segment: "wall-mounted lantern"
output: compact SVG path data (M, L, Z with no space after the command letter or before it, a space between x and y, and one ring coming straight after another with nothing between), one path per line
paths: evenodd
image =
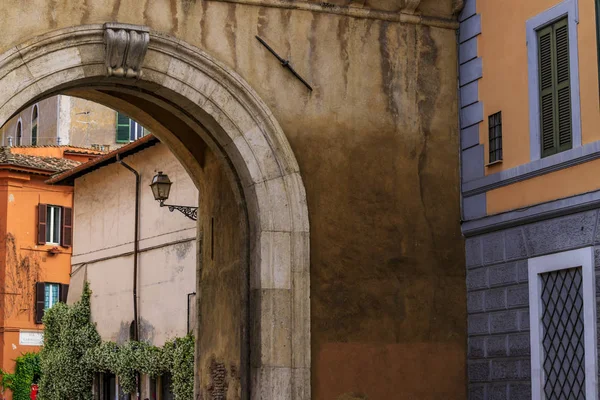
M154 196L155 200L159 201L160 207L168 207L170 212L177 210L184 214L187 217L193 220L197 220L198 207L174 205L165 204L164 202L168 199L170 192L170 188L172 184L168 176L161 171L159 171L157 175L154 176L150 185Z

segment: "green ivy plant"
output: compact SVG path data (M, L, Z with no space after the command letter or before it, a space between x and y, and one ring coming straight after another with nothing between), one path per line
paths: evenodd
M40 353L42 375L40 383L39 400L85 400L92 399L92 391L94 370L90 364L86 362L85 356L88 351L100 345L101 340L91 319L91 311L90 304L91 292L88 284L86 281L81 299L73 305L69 306L63 303L58 303L44 313L43 322L45 326L44 339L44 345Z
M40 400L89 400L92 396L93 375L98 372L115 374L119 379L119 384L124 393L134 393L136 389L136 374L142 374L157 377L169 372L173 378L173 393L176 400L189 400L193 399L194 363L194 338L190 335L169 341L162 347L157 347L144 342L130 341L122 345L111 342L102 342L91 320L90 302L91 292L86 282L81 300L73 306L58 304L47 311L44 317L45 329L44 347L41 353L42 377L40 388ZM73 375L80 375L77 380Z
M31 385L38 382L41 372L39 353L26 353L16 358L16 365L14 374L3 373L1 386L4 393L4 386L13 392L13 400L30 400Z

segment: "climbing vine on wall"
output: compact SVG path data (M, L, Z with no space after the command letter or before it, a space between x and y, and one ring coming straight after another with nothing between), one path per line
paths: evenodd
M41 372L39 355L36 353L26 353L16 358L15 372L11 374L0 370L0 398L4 398L3 394L6 389L10 389L13 393L13 400L29 400L30 398L31 385L38 382Z
M58 304L47 311L44 317L45 329L45 343L41 353L42 379L40 386L40 400L86 400L91 398L93 377L96 372L115 374L119 379L119 384L124 393L132 393L136 391L136 374L141 374L156 377L169 372L173 378L172 390L176 400L191 400L193 396L194 337L188 336L171 340L162 347L157 347L144 342L130 341L122 345L111 342L102 342L91 320L90 301L91 292L86 282L81 300L73 306ZM73 382L71 374L81 375L79 379Z

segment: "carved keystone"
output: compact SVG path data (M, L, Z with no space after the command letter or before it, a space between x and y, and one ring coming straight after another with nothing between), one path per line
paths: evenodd
M405 0L404 3L402 10L403 13L412 14L414 14L421 1L422 0Z
M107 76L113 76L139 79L142 75L141 67L149 44L149 28L144 26L115 23L105 23L104 28L105 54L105 62L107 69Z

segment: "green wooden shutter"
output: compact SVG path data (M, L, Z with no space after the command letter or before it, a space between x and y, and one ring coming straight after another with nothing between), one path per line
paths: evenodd
M556 98L557 110L557 137L558 151L564 151L572 148L572 127L571 108L570 85L569 50L568 23L566 18L556 23L554 27L554 32L556 47L556 90L557 94Z
M563 19L545 28L538 31L540 108L540 129L542 158L572 148L571 104L570 91L568 24L567 19Z
M117 118L116 141L118 143L128 143L130 140L130 118L125 115L121 113L117 113Z

